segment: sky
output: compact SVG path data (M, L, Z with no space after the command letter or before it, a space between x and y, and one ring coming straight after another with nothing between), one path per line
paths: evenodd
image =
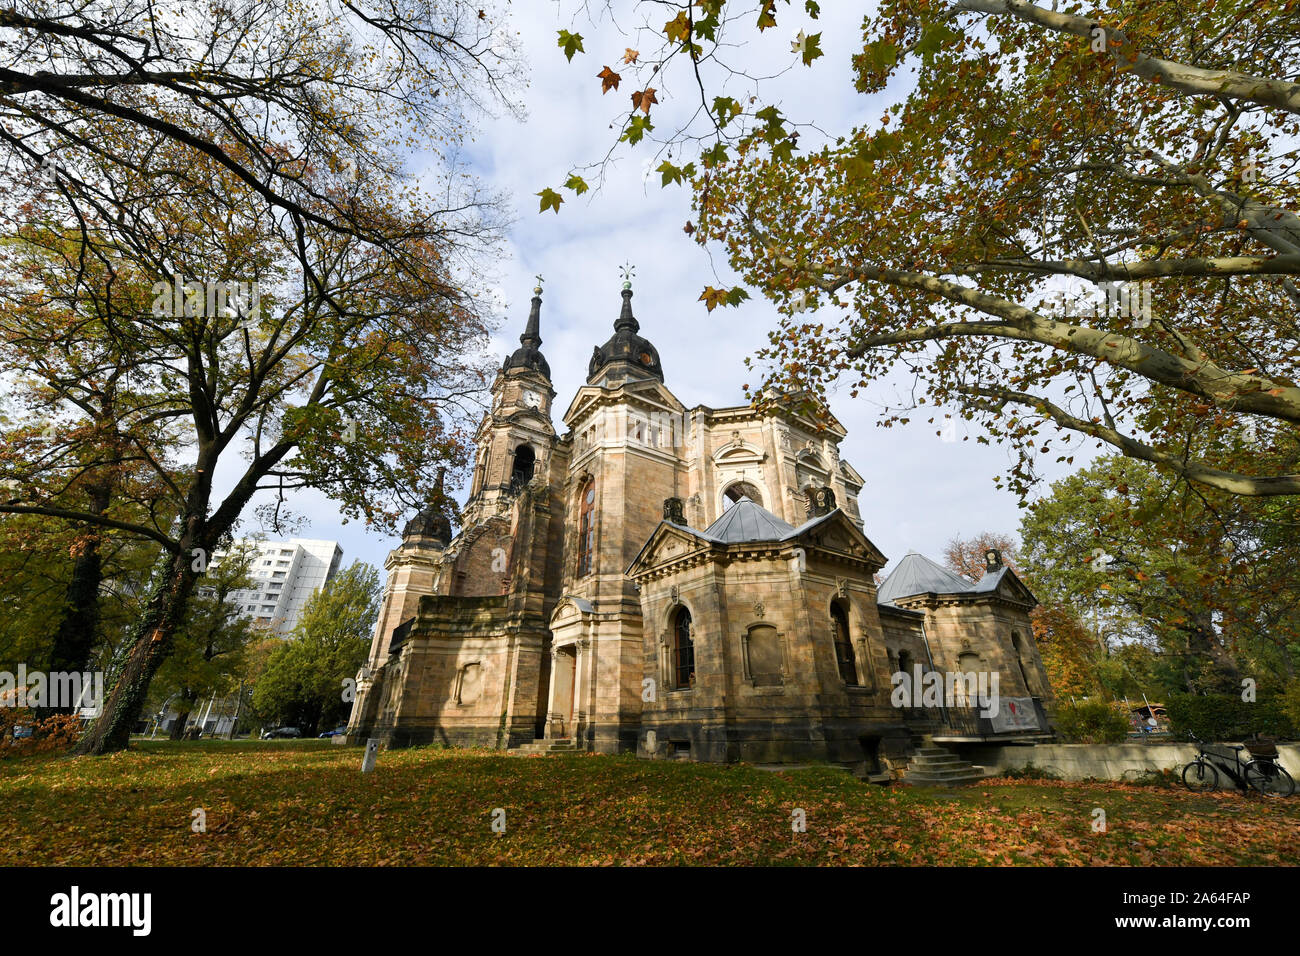
M696 245L682 230L691 216L689 194L683 186L660 189L653 146L619 147L604 166L601 185L580 198L565 190L562 211L539 213L536 194L545 187L558 188L571 171L604 160L617 134L608 127L631 108L626 85L603 97L594 75L640 41L624 22L573 20L573 2L532 0L509 7L527 68L526 115L522 121L506 114L483 122L464 156L486 185L509 196L515 213L500 262L483 264L505 305L491 347L500 358L514 350L526 320L536 274L545 277L540 330L556 393L552 417L563 434L560 417L584 379L592 348L608 339L620 307L621 265L635 266L633 306L642 332L659 349L667 385L687 407L741 405L743 384L757 385L757 375L743 366L779 319L774 305L756 293L739 307L707 311L697 297L706 285L731 287L736 281L719 249ZM883 382L858 399L832 394L831 409L848 431L840 452L866 479L859 501L865 532L893 564L911 549L939 559L952 536L971 537L984 530L1015 533L1021 518L1016 496L993 485L1014 458L1013 448L976 444L974 427L957 419L954 440L947 441L918 413L907 426L876 427L881 407L891 401L891 387ZM895 96L858 96L850 79L849 56L861 47L860 4L824 4L820 24L806 20L796 3L762 40L733 52L732 63L764 76L760 95L791 117L808 120L832 136L878 119ZM346 563L360 559L379 567L401 539L376 533L357 522L342 524L336 506L310 491L291 498L289 508L306 517L298 536L339 540ZM824 55L810 71L797 63L790 42L800 28L821 33ZM669 89L651 117L665 131L692 106L673 99ZM568 62L555 42L559 28L583 34L585 51ZM431 158L418 153L408 158L415 175ZM1062 466L1040 463L1046 478L1062 477ZM800 137L804 148L816 141L816 129ZM725 92L748 92L741 84Z

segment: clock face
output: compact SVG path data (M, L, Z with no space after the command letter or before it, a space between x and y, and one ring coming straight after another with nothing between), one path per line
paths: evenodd
M540 407L541 397L539 393L535 391L529 390L523 393L522 398L522 403L527 407L537 408Z

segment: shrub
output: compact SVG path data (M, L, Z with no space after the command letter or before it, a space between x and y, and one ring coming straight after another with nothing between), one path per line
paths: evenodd
M1149 769L1141 771L1125 771L1122 778L1124 782L1135 786L1165 789L1182 789L1182 783L1179 771L1174 769L1168 768L1164 769Z
M1037 766L1031 762L1020 768L1009 768L1000 772L1000 776L1010 779L1037 780L1059 780L1064 778L1060 773L1050 768Z
M1241 740L1256 734L1281 739L1292 739L1295 735L1295 726L1287 710L1287 698L1269 699L1248 702L1241 700L1239 696L1227 694L1205 695L1178 694L1170 697L1167 708L1170 720L1176 732L1193 734L1206 741L1225 740Z
M1126 740L1130 727L1128 718L1107 701L1095 699L1059 706L1055 718L1056 727L1063 737L1072 742L1093 743L1112 743Z
M77 739L81 730L81 720L74 714L58 714L38 720L33 711L25 707L7 706L0 700L0 759L64 750L68 749ZM16 727L31 731L29 736L15 736Z

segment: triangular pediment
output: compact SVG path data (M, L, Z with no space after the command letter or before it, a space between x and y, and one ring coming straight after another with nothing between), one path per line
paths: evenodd
M1038 604L1036 597L1010 567L1004 567L995 587L991 589L994 594L1005 599L1018 603Z
M708 549L716 544L692 529L665 521L657 527L628 568L625 574L632 576L662 565Z
M570 426L584 415L590 407L602 403L627 404L633 409L645 413L666 411L678 415L684 415L685 407L667 387L655 379L630 381L613 390L593 385L586 385L580 388L564 413L563 422Z
M786 540L795 540L809 548L821 548L834 552L845 554L883 566L887 559L854 522L841 509L836 509L828 514L811 520L798 528Z

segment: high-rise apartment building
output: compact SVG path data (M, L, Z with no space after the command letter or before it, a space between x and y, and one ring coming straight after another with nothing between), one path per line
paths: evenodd
M241 539L236 545L256 550L248 568L253 588L232 592L228 600L238 606L241 615L283 637L288 636L296 625L309 598L331 580L339 568L343 551L336 541L293 538L286 540ZM217 550L213 557L214 567L226 556L227 552Z

